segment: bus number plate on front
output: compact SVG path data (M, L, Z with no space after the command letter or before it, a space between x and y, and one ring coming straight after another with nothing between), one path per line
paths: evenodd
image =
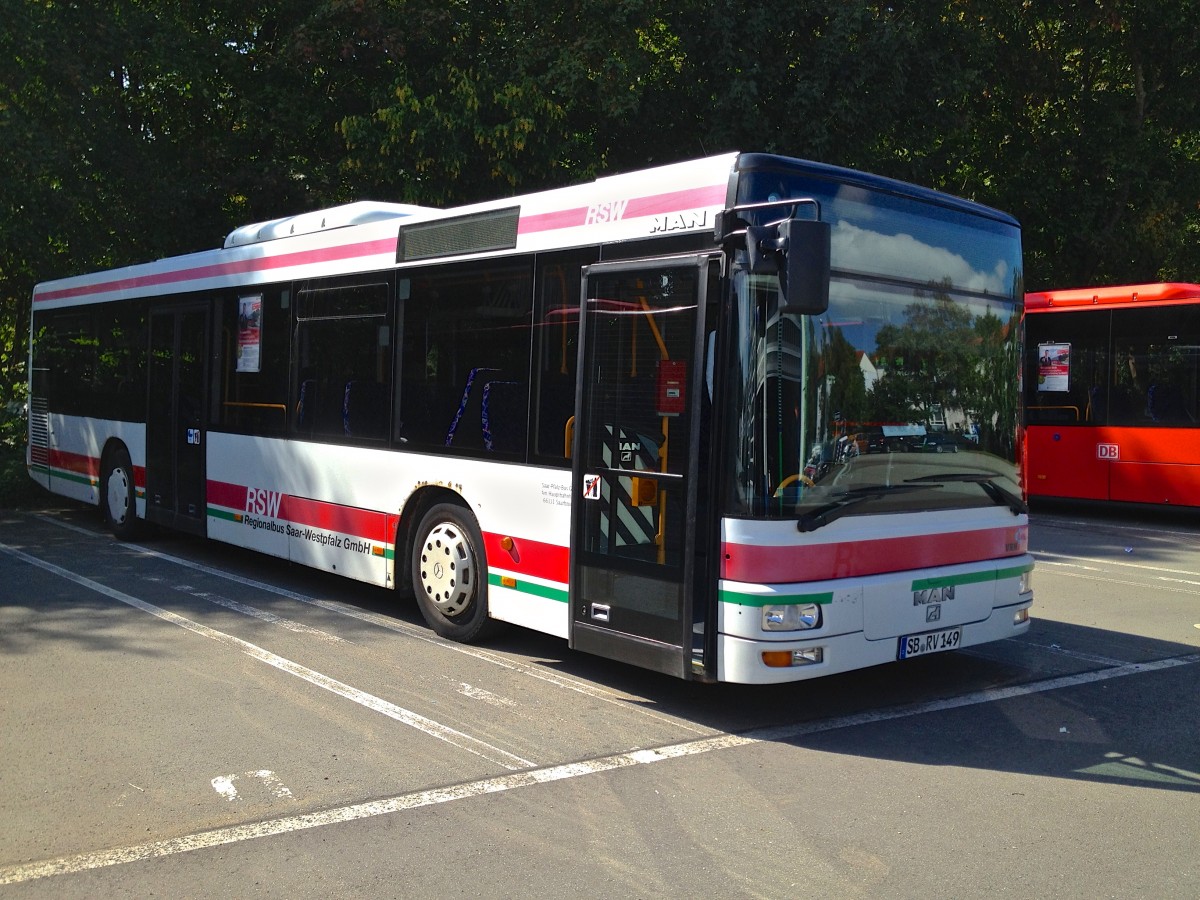
M898 659L906 659L927 654L957 649L961 641L961 628L954 628L941 631L900 637L898 648Z

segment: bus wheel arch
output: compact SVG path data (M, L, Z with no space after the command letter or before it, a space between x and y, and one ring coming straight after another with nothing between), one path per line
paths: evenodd
M434 632L445 638L464 643L481 641L493 632L495 623L489 618L486 555L481 532L474 515L459 496L449 491L439 491L425 498L410 518L409 534L404 543L408 550L410 584L423 617Z
M130 453L124 443L114 439L107 442L101 457L99 493L99 503L104 523L115 536L123 540L131 540L138 535L140 528L136 507L136 481Z

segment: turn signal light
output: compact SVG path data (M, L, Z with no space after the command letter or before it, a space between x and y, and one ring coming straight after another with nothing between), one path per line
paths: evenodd
M764 665L775 668L802 666L823 663L823 647L810 647L801 649L777 651L762 651L761 655Z

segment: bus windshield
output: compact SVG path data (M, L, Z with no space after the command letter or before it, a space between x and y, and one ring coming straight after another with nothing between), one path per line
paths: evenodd
M810 196L832 227L830 304L827 312L816 316L780 315L777 277L750 273L740 258L733 263L734 344L729 452L734 464L725 506L730 515L797 519L802 532L842 516L998 505L1021 511L1021 487L1015 463L1019 389L1012 373L1019 357L1021 276L1019 228L1011 220L968 205L952 206L867 185L772 171L744 177L739 203Z

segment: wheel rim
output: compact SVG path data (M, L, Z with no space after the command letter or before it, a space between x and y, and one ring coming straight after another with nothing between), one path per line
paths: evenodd
M452 617L459 615L469 606L474 595L473 574L475 570L475 561L472 546L463 531L451 522L439 524L430 530L424 541L420 557L419 576L421 587L430 602L445 616Z
M128 475L122 467L116 467L111 471L108 479L107 496L109 515L112 521L118 525L123 524L129 513L130 505L131 488Z

